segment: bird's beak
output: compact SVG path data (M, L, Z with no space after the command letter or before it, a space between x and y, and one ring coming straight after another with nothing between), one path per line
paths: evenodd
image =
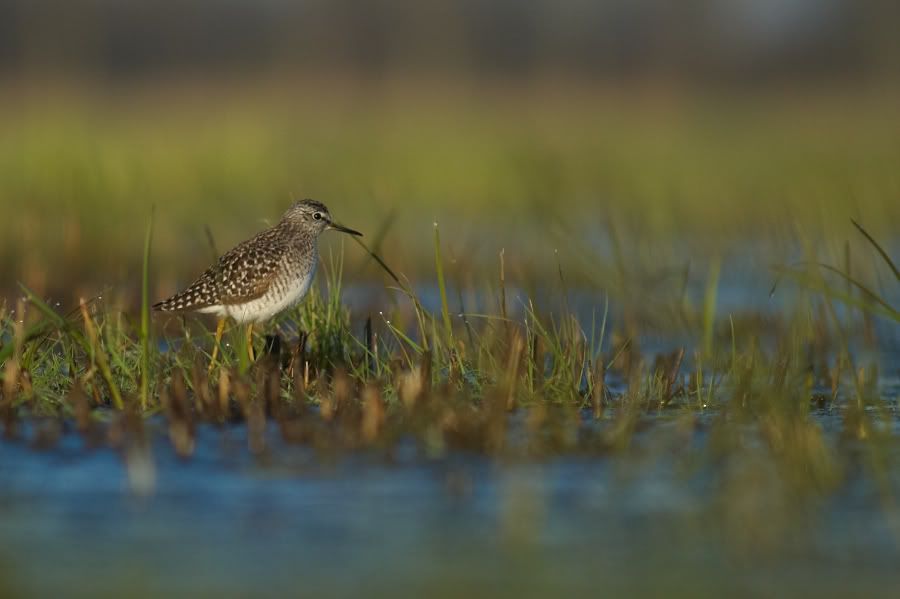
M361 237L362 233L334 222L329 223L331 229L332 229L352 235Z

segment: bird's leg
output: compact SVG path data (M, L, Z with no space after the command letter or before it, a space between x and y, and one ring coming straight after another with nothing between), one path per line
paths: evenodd
M225 323L225 319L222 318L218 320L213 351L208 369L208 373L211 373L214 367L219 351L219 349L224 330Z
M253 324L251 321L247 326L246 339L246 343L248 354L249 359L251 363L255 361L255 356L253 346Z

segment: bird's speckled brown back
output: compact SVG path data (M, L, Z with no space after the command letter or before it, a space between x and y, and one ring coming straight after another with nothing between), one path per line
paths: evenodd
M309 227L290 219L286 216L277 225L261 232L249 240L243 242L220 257L217 264L205 271L197 280L184 290L154 305L155 310L166 312L193 312L216 306L230 306L247 303L265 296L273 288L273 284L286 277L301 277L314 268L316 256L316 238L319 232L318 228Z

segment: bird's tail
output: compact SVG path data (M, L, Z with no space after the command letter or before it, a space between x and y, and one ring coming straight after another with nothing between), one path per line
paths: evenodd
M194 288L190 288L154 304L151 307L153 311L164 312L178 312L195 311L209 305Z
M160 301L156 303L151 306L151 310L156 311L163 312L170 311L174 311L173 301L174 297Z

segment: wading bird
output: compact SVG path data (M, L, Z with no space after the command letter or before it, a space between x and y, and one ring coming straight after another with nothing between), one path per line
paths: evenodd
M213 313L219 318L210 369L215 363L226 319L230 317L238 323L247 325L247 345L251 360L253 360L252 339L253 325L267 320L300 302L309 290L316 271L318 259L317 240L322 231L331 229L358 236L363 234L334 222L327 207L320 202L308 199L294 202L277 224L238 245L220 257L215 265L206 270L197 280L184 290L154 305L153 310L170 313Z

